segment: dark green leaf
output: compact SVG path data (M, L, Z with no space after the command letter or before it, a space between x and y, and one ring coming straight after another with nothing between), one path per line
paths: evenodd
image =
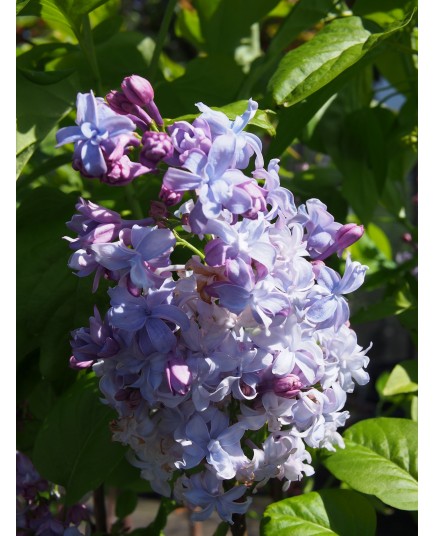
M376 418L362 421L352 426L344 434L346 449L340 449L325 459L324 464L333 475L348 484L356 490L368 494L374 495L390 506L404 510L417 510L417 423L406 419L390 418Z
M76 91L68 79L45 86L30 82L18 71L17 76L17 141L16 148L19 158L19 166L22 170L23 165L29 158L38 145L64 116L68 113L75 99ZM25 150L24 159L22 154Z
M418 390L417 375L418 372L417 361L413 360L407 360L401 362L394 367L383 389L383 396L391 396L399 394L415 392Z
M344 177L342 192L352 208L363 223L367 225L371 219L384 186L387 174L387 155L385 142L380 123L374 111L369 108L364 108L346 116L339 133L338 143L331 152L331 156Z
M114 15L104 20L100 23L92 30L92 34L93 40L95 44L99 44L104 42L109 39L119 31L121 27L123 22L123 18L118 15Z
M17 0L16 3L16 15L18 15L29 2L31 0Z
M169 83L165 82L155 87L156 100L163 117L179 117L179 110L183 110L185 114L196 113L195 103L203 102L210 106L223 106L236 100L237 91L243 77L242 71L232 58L218 55L202 58L198 58L189 62L184 75Z
M214 536L226 536L227 533L229 529L229 526L227 522L221 522L218 526L213 535Z
M28 69L18 68L17 71L21 73L27 80L36 84L43 85L47 85L54 84L70 76L74 71L74 69L61 70L51 71L39 71Z
M45 20L60 23L64 26L65 22L69 25L78 38L80 30L83 15L86 15L98 7L106 3L109 0L40 0L42 8L42 16Z
M115 510L116 515L119 519L123 519L134 511L137 505L138 499L137 493L130 490L126 490L119 494L116 500L116 512Z
M323 87L302 101L295 104L287 108L280 109L277 114L278 120L278 125L276 131L276 136L271 142L267 154L269 158L280 156L283 152L305 128L307 124L318 110L334 95L346 84L372 61L372 57L368 54L357 63L347 69L333 80Z
M99 486L110 468L117 463L124 454L124 449L121 445L111 442L109 423L114 416L112 408L101 404L97 378L90 376L83 376L67 391L59 399L45 421L36 440L33 460L38 471L46 478L65 487L67 504L74 504L87 492Z
M250 35L250 29L251 25L258 21L270 11L278 4L278 0L249 0L247 7L245 0L196 0L195 5L199 16L201 27L201 32L205 39L204 46L208 53L227 54L232 56L233 50L239 43L241 38Z
M385 28L392 23L403 20L406 16L406 14L411 13L417 6L417 2L414 0L356 0L352 8L353 14L375 22L380 26Z
M204 40L201 31L199 16L197 11L188 7L179 6L182 8L178 12L175 28L176 35L185 39L199 49L203 47Z
M386 31L374 33L367 28L367 24L360 17L348 17L334 20L322 30L311 40L291 51L282 59L277 70L270 81L269 87L276 102L285 106L293 105L319 90L361 59L372 49L383 40L404 27L408 20L400 24L395 24Z
M311 27L326 16L332 11L335 3L333 0L305 0L296 3L293 7L288 15L282 23L276 35L271 42L266 55L271 55L279 53L287 46L292 43L297 36L303 31Z
M280 536L284 534L291 534L291 536L374 536L376 527L376 516L375 511L369 500L358 493L350 490L326 489L316 492L312 492L280 501L268 506L264 513L264 517L261 523L261 536Z
M37 384L28 397L28 402L30 411L33 416L42 420L46 417L55 402L56 396L50 382L46 380L43 380Z

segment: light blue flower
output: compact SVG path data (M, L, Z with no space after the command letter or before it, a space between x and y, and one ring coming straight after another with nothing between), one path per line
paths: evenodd
M76 122L78 126L63 127L56 133L57 147L70 143L74 143L84 171L88 176L99 177L105 174L108 168L103 151L108 148L111 154L120 136L131 137L135 129L135 125L128 117L119 115L113 111L104 103L103 99L96 99L92 91L86 94L78 93L77 100L77 117Z

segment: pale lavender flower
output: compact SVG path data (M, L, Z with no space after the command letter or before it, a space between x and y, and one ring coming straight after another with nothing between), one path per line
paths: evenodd
M70 143L75 143L75 150L74 157L77 165L88 177L103 177L108 173L109 169L105 156L109 157L116 149L119 153L119 143L122 148L122 154L124 148L131 141L135 127L134 123L128 118L115 113L100 99L96 99L92 91L90 93L84 94L79 93L77 97L77 126L61 128L56 135L57 147Z
M243 502L238 501L246 493L246 487L242 485L236 486L225 492L222 484L222 480L218 479L211 471L207 470L204 472L193 475L188 479L184 480L187 489L182 491L182 495L193 508L199 506L202 511L196 511L192 514L191 518L196 521L202 521L210 517L210 516L215 509L221 518L231 524L233 524L232 518L233 514L245 514L251 503L251 498L249 497Z
M131 229L122 233L120 241L115 243L105 243L93 244L90 248L94 255L95 261L106 269L113 271L122 270L129 274L131 280L136 287L146 289L156 287L162 279L154 274L154 269L168 264L169 255L175 244L176 240L172 232L167 229L160 229L156 227L144 227L134 224Z
M351 256L347 255L345 271L342 279L337 272L327 267L323 267L317 279L318 285L312 288L307 297L306 319L320 329L323 329L327 327L334 326L336 332L349 318L349 309L345 298L341 295L350 293L358 289L363 283L367 266L363 265L356 261L351 261Z
M163 353L169 352L177 342L173 330L178 326L183 330L188 330L190 325L186 314L177 307L166 302L168 293L166 289L150 292L147 297L142 296L136 297L131 295L124 285L109 290L112 306L108 313L110 322L113 326L129 332L140 332L139 345L147 347L145 337L149 338L155 349ZM172 329L169 324L174 326Z

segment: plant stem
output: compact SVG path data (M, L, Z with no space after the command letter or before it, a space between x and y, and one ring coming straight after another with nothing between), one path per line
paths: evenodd
M94 511L96 528L97 532L107 533L107 523L105 503L105 496L103 484L93 491L93 495Z
M156 73L159 59L170 23L175 7L177 3L177 0L169 0L161 25L157 38L151 61L148 75L151 82L154 80Z
M247 529L246 518L245 514L238 514L234 513L232 518L234 522L232 526L231 527L232 536L247 536Z
M174 230L172 230L172 231L175 236L177 242L176 245L180 245L186 247L198 255L199 255L202 260L205 259L205 255L199 250L194 246L184 239Z
M95 78L96 84L96 91L98 95L102 94L101 78L94 44L91 29L89 14L83 15L82 24L82 30L81 35L78 36L79 44L84 54L88 60Z

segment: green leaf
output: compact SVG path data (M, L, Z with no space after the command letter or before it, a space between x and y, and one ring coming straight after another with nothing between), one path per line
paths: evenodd
M37 146L70 110L75 99L76 91L69 79L48 85L42 85L31 82L18 71L17 76L17 137L16 148L18 161L17 166L21 171Z
M94 489L102 483L107 472L125 454L125 449L119 444L111 442L110 421L115 416L112 409L101 403L97 377L87 375L82 377L67 391L59 399L46 419L37 437L34 450L33 461L41 475L53 482L64 486L66 490L66 501L68 505L74 504L87 492Z
M53 21L57 23L66 24L70 26L76 36L78 37L80 33L80 29L83 15L86 15L100 6L106 3L109 0L40 0L42 8L41 14L44 19L48 21Z
M195 5L199 16L201 28L201 32L205 39L204 48L209 53L226 54L232 56L233 50L239 43L240 39L250 35L250 26L262 18L278 4L279 0L249 0L247 7L245 0L196 0Z
M414 397L413 395L411 402L411 406L410 410L411 412L411 416L412 420L416 421L417 423L418 419L418 397L416 394Z
M337 146L331 151L331 155L336 165L340 170L344 177L342 193L362 222L367 225L371 219L377 204L380 195L383 190L387 175L387 155L385 141L379 120L375 112L369 108L363 108L346 116L344 122L339 131L339 138Z
M61 70L51 71L40 71L29 69L17 68L17 71L21 73L25 78L31 82L41 85L48 85L56 83L70 76L74 71L74 69Z
M333 0L305 0L296 3L280 26L267 51L267 56L277 54L290 44L302 31L311 27L326 16L332 11L335 3Z
M357 0L352 7L353 14L375 22L381 27L385 28L392 23L403 20L407 14L413 11L417 6L417 2L414 0Z
M116 502L116 509L115 511L116 515L119 519L123 519L134 511L137 505L138 501L138 497L136 492L129 490L125 490L117 497Z
M226 536L227 533L229 529L228 523L223 521L223 522L220 523L214 533L213 536Z
M393 25L386 31L375 33L370 31L367 24L360 17L347 17L334 20L322 30L311 40L291 51L282 59L275 73L269 83L269 87L277 104L289 106L301 101L326 85L347 69L362 59L366 54L383 40L404 27L408 20L402 23Z
M89 316L93 315L93 305L107 302L108 298L101 293L100 297L91 293L92 277L80 278L73 274L66 264L71 253L66 241L61 238L69 232L64 223L74 214L77 198L75 194L67 195L53 188L41 187L27 192L17 212L17 279L20 283L17 288L17 359L22 359L34 348L41 347L40 368L43 375L49 379L56 379L64 376L69 372L68 361L70 354L69 335L71 330L87 324Z
M243 74L240 68L233 59L222 55L214 55L206 57L194 59L187 64L185 74L172 82L164 82L155 86L156 100L163 117L175 117L179 116L179 110L183 110L185 114L196 113L195 103L203 102L210 106L224 106L229 102L235 102L238 88L243 78Z
M312 492L280 501L266 507L261 525L261 536L279 536L285 534L291 534L291 536L374 536L376 527L376 516L375 511L369 500L358 493L350 490L332 489L326 489L316 492Z
M185 39L198 49L203 48L204 39L201 32L199 16L197 10L193 9L190 6L186 7L179 6L181 7L178 12L175 27L175 32L177 36Z
M347 69L330 82L304 100L293 105L287 108L280 109L277 114L278 120L278 125L276 131L276 136L271 142L267 154L267 158L272 158L283 153L283 152L303 130L314 115L322 106L346 84L372 61L372 57L368 54L355 64Z
M399 394L416 392L418 389L417 377L418 371L417 361L413 360L406 360L396 365L392 371L384 387L383 392L383 396L391 396Z
M363 493L374 495L385 503L393 507L404 510L417 510L417 423L411 420L394 418L376 418L362 421L352 426L344 434L346 449L340 449L325 459L324 464L331 473L337 478L344 481L354 489Z
M16 3L16 15L18 15L24 8L29 2L31 0L17 0Z

